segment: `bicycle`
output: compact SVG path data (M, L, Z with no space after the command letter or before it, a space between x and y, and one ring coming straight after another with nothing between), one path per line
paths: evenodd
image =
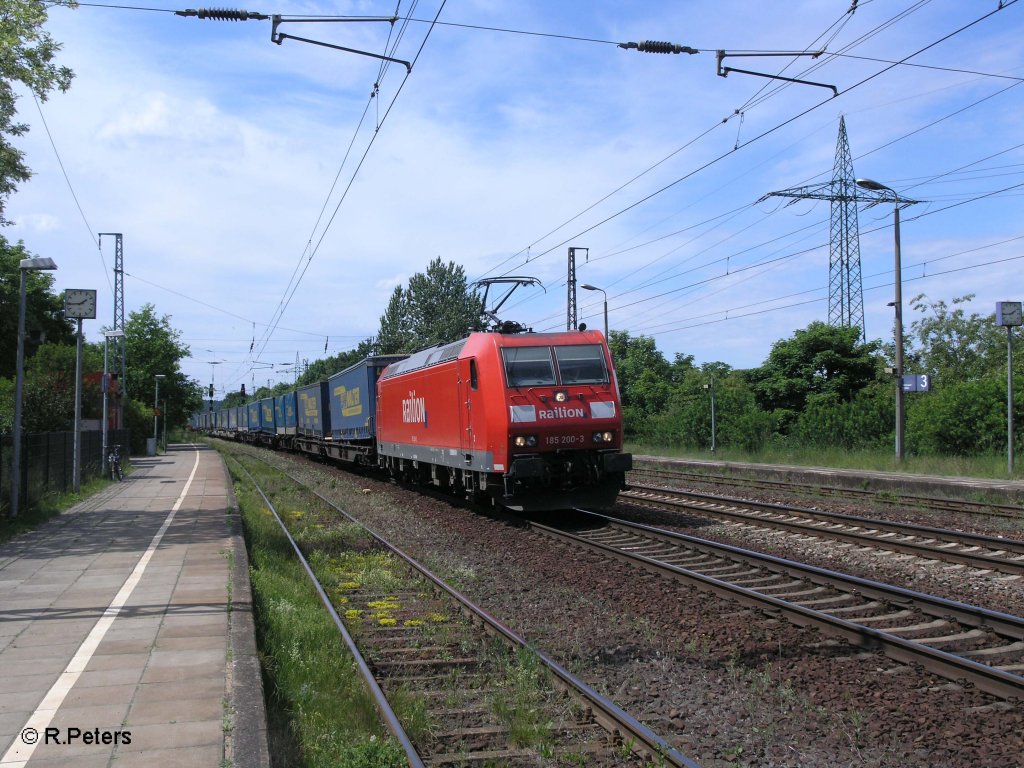
M110 448L108 455L108 461L110 468L111 476L111 480L121 482L124 478L123 470L121 465L119 447L115 445Z

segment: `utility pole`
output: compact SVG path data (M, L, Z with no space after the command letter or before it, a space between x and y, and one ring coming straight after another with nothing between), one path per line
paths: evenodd
M577 330L578 326L576 280L576 252L581 251L585 252L587 261L589 261L589 248L568 247L568 263L567 286L568 295L567 302L567 331Z
M122 233L98 233L100 244L103 236L113 236L115 240L114 283L114 304L113 331L125 331L125 301L124 290L123 237ZM126 370L126 339L123 333L116 340L115 360L120 360L118 395L118 409L117 428L123 428L124 424L123 412L124 404L128 392Z

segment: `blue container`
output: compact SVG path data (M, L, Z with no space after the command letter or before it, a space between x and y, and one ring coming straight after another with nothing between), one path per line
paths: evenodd
M259 414L259 431L263 433L276 434L276 429L274 399L272 396L258 400Z
M246 431L248 427L248 409L246 405L235 406L236 416L236 428L240 431Z
M342 371L331 376L328 381L330 400L330 421L331 433L334 439L344 441L371 440L375 435L376 382L383 370L392 363L402 360L407 356L392 355L369 357Z
M254 432L259 431L260 427L260 412L259 401L253 401L246 406L248 415L247 420L247 430Z
M275 419L278 434L296 434L296 392L292 391L274 397Z
M329 405L328 383L325 381L302 387L297 390L297 434L313 438L323 439L331 436L331 423Z

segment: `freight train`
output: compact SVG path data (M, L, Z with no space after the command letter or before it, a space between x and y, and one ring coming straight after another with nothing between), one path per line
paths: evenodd
M622 451L622 415L618 387L608 346L600 332L583 330L554 333L524 333L476 332L457 342L437 345L408 356L371 356L321 382L239 406L195 415L192 427L216 436L302 452L327 459L377 467L406 482L428 485L520 511L546 511L576 506L611 507L632 465L632 456Z

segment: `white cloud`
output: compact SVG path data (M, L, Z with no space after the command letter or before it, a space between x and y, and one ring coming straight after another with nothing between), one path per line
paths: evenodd
M830 4L804 3L782 11L744 0L631 5L608 1L549 4L467 3L445 8L442 20L607 40L669 39L702 48L697 56L652 56L597 43L441 27L433 32L338 213L338 198L404 77L404 67L389 68L332 196L327 196L379 73L379 61L288 41L281 47L269 42L269 23L220 24L159 14L93 8L51 9L52 31L65 45L61 60L78 73L70 93L54 95L43 107L65 168L93 230L124 232L128 310L150 301L173 318L192 347L239 361L276 311L294 274L303 276L266 354L314 358L372 334L393 288L438 256L461 263L471 278L508 271L541 277L548 290L515 295L508 315L539 328L564 324L566 247L590 247L590 260L577 265L580 279L608 289L611 327L654 334L661 349L744 367L761 363L773 342L827 314L827 301L753 315L750 311L801 301L779 297L828 286L827 246L757 271L739 269L827 242L828 204L746 208L764 193L831 178L839 113L845 113L857 172L901 189L1018 143L1021 98L1016 89L929 129L928 124L1003 86L991 77L954 88L961 75L899 67L857 88L849 88L885 64L836 59L807 77L841 87L838 100L821 89L791 85L756 106L747 103L777 87L760 77L715 75L715 48L795 49L809 44L842 13ZM113 310L108 288L112 246L98 259L40 124L22 142L35 175L8 203L11 231L33 251L59 259L58 284L101 287L101 317ZM953 177L916 191L936 213L904 224L905 264L953 243L964 248L1016 234L1016 198L1001 197L937 212L950 202L1013 182L1019 150L984 165L992 176L968 183ZM891 210L863 215L861 248L863 272L880 288L864 293L869 337L885 337L891 330ZM960 26L978 13L967 4L932 4L851 53L896 60ZM968 36L955 37L927 62L982 71L1015 67L1023 43L1008 30L1009 8ZM936 299L976 291L982 309L1015 285L1016 261L920 281ZM390 25L304 25L293 33L365 50L382 50ZM284 3L281 13L390 14L394 8L368 1L341 5ZM882 23L891 12L878 4L861 4L832 50ZM397 55L412 59L429 25L411 24ZM224 364L216 372L218 384L253 378L245 366ZM767 72L786 63L752 59L736 65ZM588 294L578 298L590 324L601 306ZM210 368L199 363L188 371L206 382ZM802 60L786 72L795 76L812 62ZM416 11L432 19L437 3ZM798 231L817 221L814 237ZM820 102L807 116L783 123Z

